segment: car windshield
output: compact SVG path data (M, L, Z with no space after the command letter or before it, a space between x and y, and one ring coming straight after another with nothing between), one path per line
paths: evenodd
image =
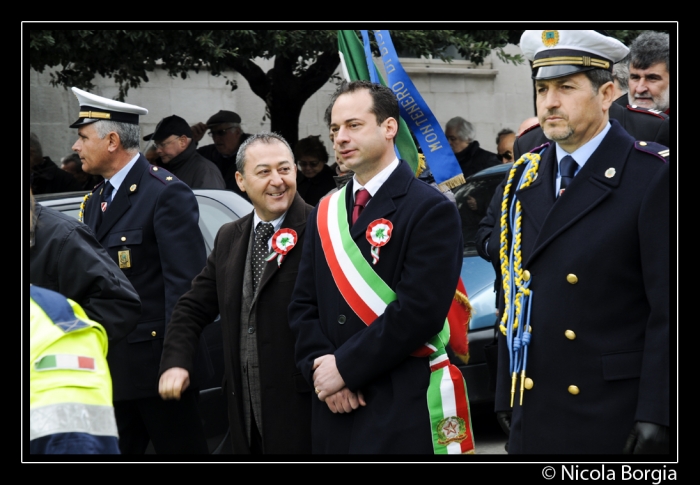
M476 256L476 236L480 221L486 214L488 206L497 187L505 176L504 171L500 170L493 173L485 174L477 174L467 179L466 183L453 190L459 212L461 217L464 246L464 256Z

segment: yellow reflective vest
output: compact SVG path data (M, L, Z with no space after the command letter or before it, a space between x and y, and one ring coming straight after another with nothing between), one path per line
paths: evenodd
M107 333L100 324L89 319L80 305L56 292L32 285L30 289L30 440L60 433L85 433L96 436L118 438L117 429L112 402L112 383L106 357L108 348Z

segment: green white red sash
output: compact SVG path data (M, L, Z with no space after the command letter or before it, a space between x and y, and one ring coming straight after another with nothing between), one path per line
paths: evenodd
M346 186L320 201L318 206L317 225L325 257L338 289L348 304L367 326L383 314L387 306L397 298L396 294L377 274L372 266L362 255L359 248L350 235L345 200ZM444 346L449 342L450 328L446 319L443 330L410 355L417 357L430 356L431 375L427 398L435 454L451 454L474 453L468 398L462 374L456 366L451 365Z

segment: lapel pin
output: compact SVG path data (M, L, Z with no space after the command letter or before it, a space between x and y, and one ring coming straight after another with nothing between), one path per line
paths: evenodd
M616 173L616 171L615 169L611 167L612 168L607 169L605 173L605 177L610 178L614 177Z
M393 229L393 225L390 220L382 219L378 219L369 224L366 233L366 237L368 241L372 246L371 253L373 260L372 264L376 265L379 259L379 248L387 244L391 237Z
M267 262L271 262L272 260L276 259L279 268L284 258L292 248L296 245L297 239L297 234L293 229L287 228L282 228L273 235L271 243L272 245L273 251L266 259Z

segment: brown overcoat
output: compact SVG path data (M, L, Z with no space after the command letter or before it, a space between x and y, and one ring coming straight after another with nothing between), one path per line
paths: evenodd
M265 454L290 454L311 453L311 389L296 367L294 356L295 339L288 325L287 310L296 279L307 218L312 208L297 194L281 226L295 230L299 239L278 268L276 261L268 263L262 276L259 290L254 298L252 310L255 314L260 372L261 401L264 427L263 433L263 445ZM244 426L239 349L241 332L240 321L245 265L253 222L253 212L239 220L226 224L220 229L204 269L193 281L191 290L182 296L175 307L166 335L160 373L172 367L183 367L193 375L193 365L201 330L220 314L221 318L225 369L225 389L228 399L228 413L234 454L250 453Z

